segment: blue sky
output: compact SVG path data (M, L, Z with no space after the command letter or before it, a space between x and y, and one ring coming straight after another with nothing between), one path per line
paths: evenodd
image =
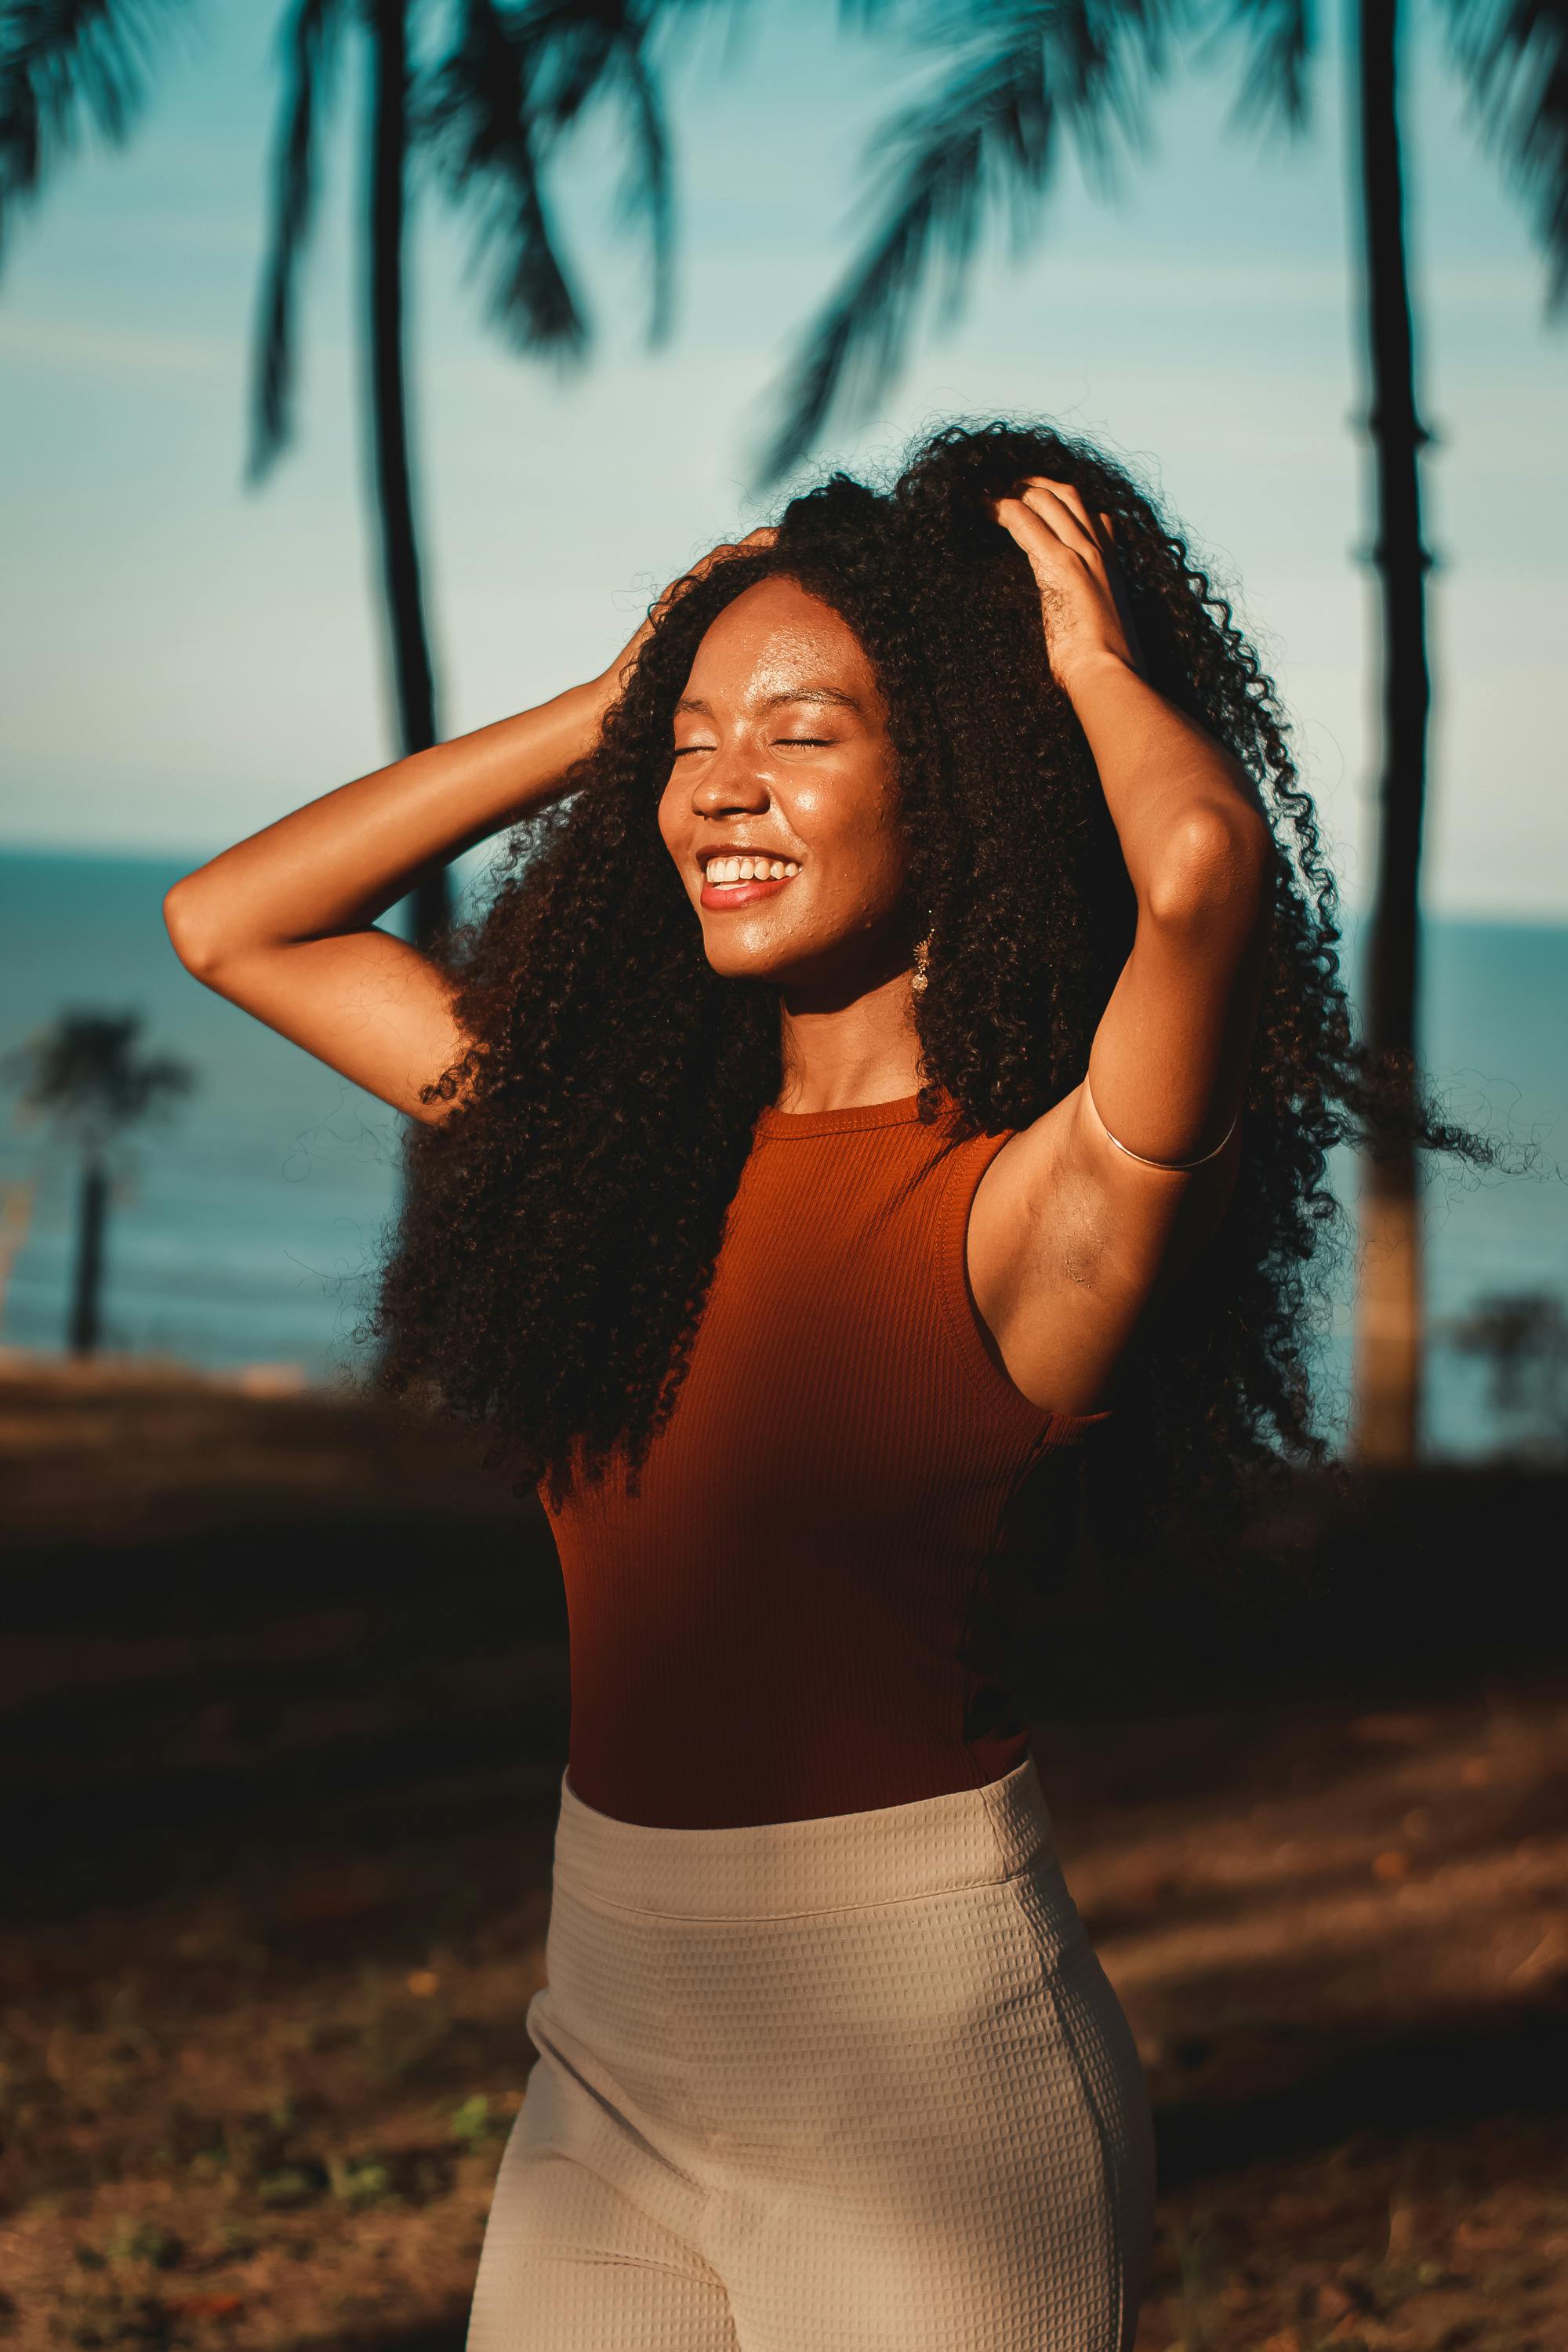
M174 28L157 96L128 149L79 155L14 234L0 292L0 464L8 557L0 586L0 841L203 855L394 755L363 467L357 340L358 59L351 54L329 142L321 216L307 274L298 444L260 490L241 486L248 359L277 78L274 6L207 4ZM570 379L511 355L483 327L463 229L422 195L411 280L414 417L443 733L460 733L605 667L655 587L704 548L775 510L749 476L781 358L844 258L864 205L861 141L900 83L892 59L811 5L762 8L728 63L715 29L676 72L681 254L679 328L662 353L645 352L640 260L608 240L605 141L585 144L560 184L561 214L600 325L591 367ZM1352 906L1369 883L1373 577L1358 555L1370 534L1338 11L1316 76L1317 130L1300 148L1226 130L1234 68L1190 63L1156 106L1152 152L1123 167L1109 201L1065 164L1031 259L1018 268L995 243L955 329L931 335L878 415L830 438L819 463L879 460L940 417L1029 411L1095 438L1142 473L1228 585L1281 688ZM1568 918L1568 819L1559 685L1568 618L1568 333L1542 323L1543 271L1521 213L1477 142L1425 5L1413 10L1406 99L1423 414L1437 437L1424 466L1437 686L1427 895L1434 910Z

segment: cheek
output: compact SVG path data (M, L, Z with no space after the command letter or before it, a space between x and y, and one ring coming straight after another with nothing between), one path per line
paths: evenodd
M805 845L841 855L853 848L861 862L882 862L887 856L897 856L898 832L896 793L881 762L867 760L787 779L779 795L793 827Z
M797 830L807 849L820 856L826 871L850 885L857 893L884 898L896 894L907 868L907 853L893 796L878 777L846 779L842 790L829 784L798 811Z
M673 778L662 793L657 810L657 821L658 832L665 847L674 856L680 856L683 841L683 828L679 798Z

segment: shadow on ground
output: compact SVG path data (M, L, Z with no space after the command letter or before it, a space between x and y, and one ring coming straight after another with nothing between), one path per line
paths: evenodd
M480 1473L466 1443L411 1433L354 1401L242 1398L174 1379L118 1383L0 1382L0 1463L13 1502L0 1547L0 1748L13 1841L0 1961L8 2135L0 2200L12 2341L457 2352L496 2159L527 2084L523 2008L542 1974L551 1846L567 1729L564 1608L543 1515ZM1274 1504L1225 1564L1158 1564L1114 1591L1075 1570L1027 1618L1024 1684L1068 1877L1140 2038L1158 2112L1163 2263L1139 2344L1310 2352L1320 2343L1521 2352L1568 2339L1568 2189L1548 2136L1568 2067L1568 1934L1562 1927L1568 1788L1568 1678L1558 1589L1538 1576L1542 1527L1562 1526L1568 1480L1456 1472L1344 1491L1305 1485Z

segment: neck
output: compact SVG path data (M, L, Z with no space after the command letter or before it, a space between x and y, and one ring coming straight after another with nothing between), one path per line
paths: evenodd
M781 995L781 1037L783 1080L777 1108L795 1113L826 1112L906 1097L917 1092L921 1081L909 971L906 967L853 995L784 988Z

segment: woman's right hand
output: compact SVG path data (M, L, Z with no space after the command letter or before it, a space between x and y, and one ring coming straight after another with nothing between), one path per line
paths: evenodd
M772 544L771 526L715 548L668 587L610 671L542 705L424 750L326 793L226 850L176 883L164 898L165 923L179 960L208 986L406 1116L431 1122L447 1116L451 1102L425 1103L422 1089L456 1066L468 1047L455 1013L455 984L437 963L374 922L433 862L447 862L559 793L574 763L593 751L606 709L621 690L620 674L685 587L721 558Z
M403 758L306 803L181 878L164 898L165 922L178 959L204 983L356 1084L412 1118L434 1123L448 1115L452 1101L425 1102L422 1091L465 1057L469 1043L456 1016L456 985L441 964L375 921L433 863L447 863L563 791L568 772L595 748L614 687L596 680L570 689L543 704Z
M651 606L646 619L602 676L612 699L620 690L626 670L636 659L660 620L689 585L705 577L715 563L724 559L772 546L777 537L777 526L761 526L750 531L741 542L720 542L664 588Z

